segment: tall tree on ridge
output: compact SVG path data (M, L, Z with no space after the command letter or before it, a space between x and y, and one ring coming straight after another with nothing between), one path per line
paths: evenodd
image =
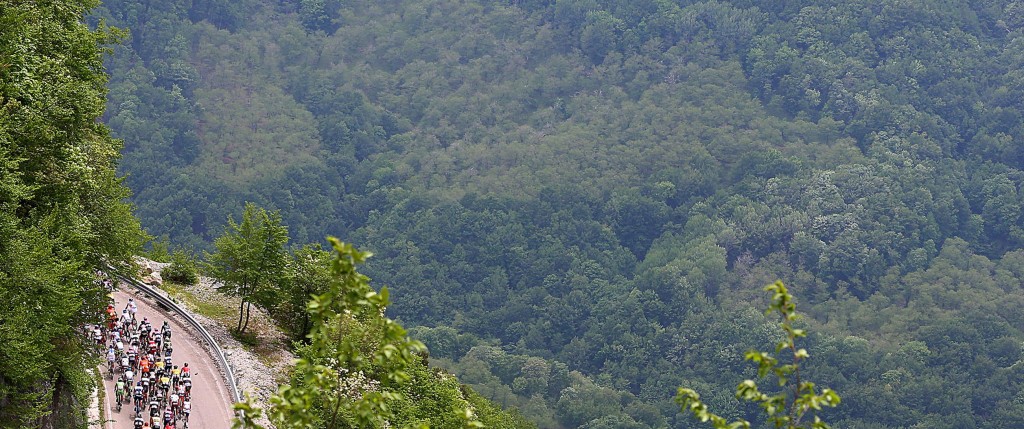
M266 309L275 304L276 298L275 286L280 285L283 280L288 259L285 247L288 241L287 228L282 223L280 213L276 211L269 212L251 203L247 203L241 222L237 224L230 215L223 234L214 241L216 251L212 254L206 253L206 265L211 275L221 281L220 291L240 298L237 332L242 334L247 329L253 302Z

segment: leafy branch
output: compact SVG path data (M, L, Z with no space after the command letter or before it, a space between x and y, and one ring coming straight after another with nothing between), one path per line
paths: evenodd
M302 428L321 427L331 429L388 427L393 411L389 404L403 399L403 395L397 388L411 378L407 370L427 348L420 342L409 338L401 325L385 316L384 311L388 303L388 291L384 287L379 293L370 286L368 277L357 272L356 267L370 257L371 253L357 250L354 246L329 237L335 253L330 262L331 278L323 295L313 295L307 306L312 322L308 345L295 364L292 383L284 385L269 399L268 419L278 428ZM244 412L235 423L235 428L263 428L256 421L262 412L248 399L234 406ZM458 411L465 428L481 427L470 409Z
M815 429L828 429L829 425L816 414L824 407L836 407L840 402L839 394L825 387L819 394L814 383L802 380L800 372L800 363L810 357L806 349L796 347L796 340L807 336L806 331L792 326L801 317L796 311L792 296L780 280L764 288L771 293L771 302L765 315L777 312L781 319L779 324L787 336L776 345L774 355L762 351L752 350L745 353L745 359L758 365L758 379L763 379L769 374L774 374L781 389L780 393L772 395L762 392L754 380L745 380L737 386L736 397L746 401L758 403L767 415L767 419L777 428L795 429L803 427L803 418L813 413L813 420L808 427ZM682 387L677 391L676 400L684 411L688 409L702 422L710 422L717 429L750 429L750 422L741 419L731 423L726 419L711 412L694 389ZM778 357L781 355L790 362L781 365Z

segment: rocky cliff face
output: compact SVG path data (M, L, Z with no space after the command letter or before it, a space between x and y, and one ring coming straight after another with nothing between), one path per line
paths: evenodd
M171 264L167 263L163 263L140 257L136 257L135 262L140 266L140 274L142 282L148 285L157 286L161 286L163 283L163 279L161 275L161 271Z

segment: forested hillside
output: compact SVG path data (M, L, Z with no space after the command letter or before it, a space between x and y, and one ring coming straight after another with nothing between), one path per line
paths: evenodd
M430 347L432 358L489 399L516 407L543 428L697 428L671 399L677 385L693 386L725 416L754 419L758 410L733 399L736 380L753 375L741 356L749 348L770 349L781 334L762 316L761 286L784 279L808 316L811 377L842 394L844 402L825 416L840 427L1014 428L1024 426L1024 215L1024 71L1024 3L1016 1L908 1L460 0L109 0L94 15L132 31L107 64L112 77L105 121L125 143L123 167L144 227L180 247L207 249L229 213L239 213L247 200L280 211L294 242L310 242L332 233L377 253L365 272L395 292L390 312Z

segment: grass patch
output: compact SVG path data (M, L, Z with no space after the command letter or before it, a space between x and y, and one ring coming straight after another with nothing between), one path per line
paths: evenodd
M185 286L171 282L164 282L161 289L167 292L173 299L182 303L188 308L196 313L206 317L212 319L225 326L233 326L237 315L236 310L233 306L225 304L221 302L214 302L198 298L195 294L187 290Z
M97 386L97 396L98 400L97 404L99 413L98 416L102 428L107 421L105 402L106 398L105 386L103 380L103 371L97 367L92 373L95 382Z
M239 332L234 329L229 329L230 332L233 338L234 338L244 345L251 349L256 348L260 345L260 341L256 334L250 331L246 332Z
M285 345L278 345L279 341L272 337L263 337L255 330L248 330L243 333L238 333L235 328L238 320L238 306L227 303L234 301L237 305L237 298L232 298L225 296L223 300L215 300L203 299L197 296L186 286L173 282L165 281L161 287L173 300L182 304L190 310L196 313L211 319L227 328L230 335L265 364L272 367L277 359L276 354Z

